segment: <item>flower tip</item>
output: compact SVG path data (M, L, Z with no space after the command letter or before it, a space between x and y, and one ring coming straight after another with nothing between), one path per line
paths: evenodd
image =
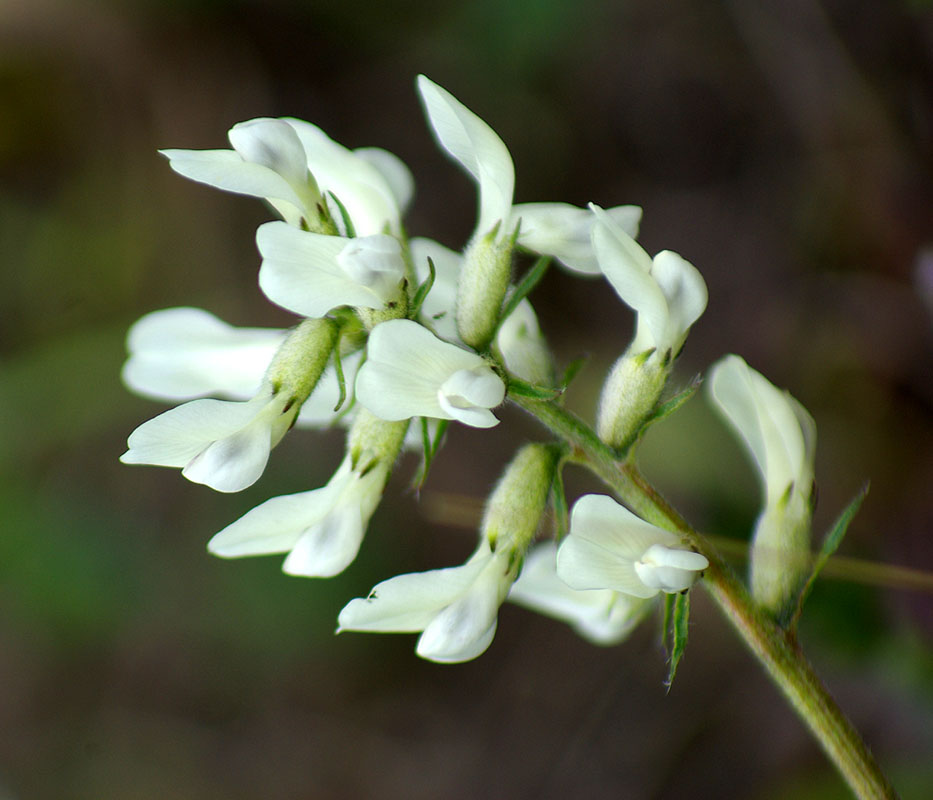
M418 74L416 78L416 85L419 92L423 95L425 91L428 91L440 89L440 86L423 74Z

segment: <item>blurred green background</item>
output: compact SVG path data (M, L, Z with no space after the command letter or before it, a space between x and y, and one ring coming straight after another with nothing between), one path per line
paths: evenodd
M324 582L284 577L277 558L224 562L206 555L208 537L266 497L322 484L340 459L341 435L294 433L278 448L262 481L239 496L223 496L184 481L176 471L122 466L117 461L130 430L165 407L130 396L119 383L125 329L141 314L165 306L197 304L239 325L289 325L292 316L266 302L256 287L255 225L270 217L260 204L190 183L171 173L157 147L223 147L228 127L251 117L290 115L314 121L346 146L382 145L407 161L419 186L408 229L459 248L474 226L475 189L433 145L414 92L414 76L423 71L486 119L509 145L517 168L516 199L643 205L642 241L648 250L675 249L701 268L711 303L690 338L678 375L684 381L727 351L737 352L808 406L819 424L817 533L824 529L867 477L873 488L841 551L847 556L933 572L933 22L928 2L851 0L608 2L593 0L291 2L282 0L1 0L0 13L0 796L4 800L404 798L837 798L847 794L815 745L701 591L695 592L690 647L670 695L655 624L645 624L623 647L595 649L555 622L506 606L493 647L475 663L444 668L417 660L412 636L332 636L337 610L393 573L457 564L470 552L482 498L520 440L540 432L514 410L493 431L453 430L418 503L407 488L416 460L402 461L357 562L342 577ZM933 596L890 574L874 586L846 571L816 587L801 638L825 679L906 798L933 797ZM742 452L698 397L650 434L642 461L651 478L704 530L742 540L756 514L757 486ZM591 357L568 402L591 416L602 375L627 342L633 318L601 281L579 281L554 270L533 296L543 326L563 364L586 351ZM567 474L574 493L597 488L583 474Z

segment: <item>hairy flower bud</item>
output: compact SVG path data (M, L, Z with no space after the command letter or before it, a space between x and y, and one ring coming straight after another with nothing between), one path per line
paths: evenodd
M498 223L491 231L477 237L470 245L465 254L458 285L456 307L456 319L458 332L462 341L477 350L486 350L495 333L504 297L508 288L511 271L511 259L514 237L500 237Z
M482 533L493 550L506 547L519 556L523 555L534 536L546 505L555 470L556 456L554 449L543 444L534 443L523 446L506 468L487 502L481 528Z
M356 412L356 416L348 435L347 450L354 465L358 464L361 460L374 459L386 465L387 468L391 467L401 450L409 420L395 421L386 421L375 416L364 407L360 407Z
M290 395L290 401L300 405L308 398L320 378L333 350L336 341L338 329L336 323L328 319L306 319L291 332L277 352L266 373L266 379L272 386L275 393L285 392Z
M628 350L614 365L602 389L597 418L597 432L601 439L615 448L623 448L631 444L644 422L655 406L663 390L670 372L670 365L662 365L654 355L654 351L647 351L633 355Z

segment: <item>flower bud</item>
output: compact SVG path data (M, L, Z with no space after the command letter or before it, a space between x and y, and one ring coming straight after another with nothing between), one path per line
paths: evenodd
M650 350L633 355L628 350L614 365L602 389L597 418L597 432L601 439L614 448L622 449L631 444L648 416L654 408L663 390L670 372L670 365L663 365L654 350Z
M300 406L311 394L326 366L337 339L338 327L331 319L306 319L291 332L277 352L266 373L266 379L272 387L275 394L284 392L288 394L292 403Z
M750 555L750 584L752 595L758 603L782 618L791 610L809 570L810 520L810 509L800 493L790 493L776 505L766 507L757 520Z
M545 510L556 464L556 455L554 449L546 445L536 443L523 446L506 468L487 503L481 527L482 535L494 551L503 545L521 558L534 537L541 517Z
M400 421L387 421L377 417L362 406L357 409L355 418L348 435L347 450L355 470L361 460L372 459L381 463L390 468L401 450L409 423L408 419Z
M462 342L479 351L486 350L495 333L503 301L508 287L511 270L511 259L514 237L502 237L498 236L500 225L496 224L491 231L475 238L466 251L458 283L456 313L457 328Z

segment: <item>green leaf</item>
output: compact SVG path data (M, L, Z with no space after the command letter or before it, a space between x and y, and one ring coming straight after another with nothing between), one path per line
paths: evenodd
M563 460L559 460L557 464L554 473L551 490L552 494L552 501L555 513L556 529L556 539L559 543L569 531L569 513L562 472Z
M347 237L352 238L356 237L355 229L346 208L337 196L332 191L328 191L327 194L334 202L340 211L343 222L347 233Z
M689 386L666 401L657 405L645 419L631 440L616 450L620 459L634 459L636 447L641 441L645 433L651 425L672 414L687 402L697 391L701 383L701 378L697 375Z
M552 261L549 256L541 256L524 276L508 297L499 319L499 327L504 322L520 303L533 289L541 279Z
M336 412L340 409L347 397L346 383L340 352L340 344L339 339L333 351L333 361L339 388L339 393L338 400L333 410Z
M665 593L664 596L660 636L663 649L666 657L670 656L669 639L674 605L675 599L675 595Z
M572 360L565 369L559 385L562 391L566 390L570 384L580 371L590 359L590 355L584 355Z
M434 284L436 276L435 266L432 259L428 257L427 261L429 269L429 275L418 287L415 293L412 303L411 310L409 315L410 319L417 319L424 301Z
M859 510L869 490L870 483L866 482L855 496L841 513L825 536L819 553L813 563L813 567L809 576L801 589L797 599L796 608L787 626L791 630L795 629L801 615L804 604L809 595L818 576L830 558L840 545L851 522Z
M686 648L688 632L689 610L689 592L683 592L677 595L673 603L673 607L670 632L672 641L669 674L665 684L670 691L677 668Z
M657 405L647 419L644 426L652 424L672 414L676 411L695 395L699 388L702 382L701 376L696 376L687 387L666 401Z
M532 384L510 375L508 377L508 393L513 395L527 397L540 400L551 400L561 395L563 390Z

